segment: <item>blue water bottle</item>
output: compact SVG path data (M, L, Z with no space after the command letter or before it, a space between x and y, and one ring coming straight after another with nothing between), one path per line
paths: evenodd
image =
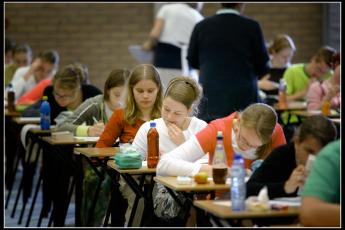
M245 179L245 175L246 173L244 165L244 161L241 155L236 153L235 156L231 169L231 203L232 211L244 211L245 209L246 188Z
M47 96L43 96L42 98L42 102L40 108L40 125L42 130L48 130L50 129L51 119L51 115L50 117L51 110L49 102L47 101L48 97Z

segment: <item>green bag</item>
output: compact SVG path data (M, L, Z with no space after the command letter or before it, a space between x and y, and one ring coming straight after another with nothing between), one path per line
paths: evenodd
M140 153L134 152L131 152L127 153L119 153L115 155L114 159L117 166L121 169L136 169L141 168L142 164L142 158Z

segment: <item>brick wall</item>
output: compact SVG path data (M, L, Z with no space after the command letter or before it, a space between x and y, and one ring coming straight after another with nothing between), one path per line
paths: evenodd
M90 72L91 82L102 89L105 80L112 69L125 67L130 68L137 64L128 51L128 44L141 44L146 38L151 28L154 17L154 5L150 3L5 3L5 17L10 20L10 27L6 30L5 35L19 43L26 42L32 47L35 55L41 50L55 48L61 55L61 66L77 61L87 64ZM270 41L276 33L288 33L294 40L298 51L294 57L293 62L301 62L308 61L309 57L323 44L323 8L321 3L253 3L247 5L245 9L245 15L254 18L261 24L266 41ZM220 6L215 3L206 3L202 12L204 16L213 15Z

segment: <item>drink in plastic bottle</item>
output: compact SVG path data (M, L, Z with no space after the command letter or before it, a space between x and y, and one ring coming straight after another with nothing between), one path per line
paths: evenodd
M287 101L286 88L286 84L284 80L285 79L280 79L279 87L278 100L278 107L281 109L286 109L287 107Z
M322 114L326 116L329 116L331 113L330 108L331 106L329 101L325 100L326 101L323 101L321 109Z
M235 154L235 158L232 165L231 170L231 203L232 211L244 211L245 209L246 188L245 181L245 174L244 161L241 155L239 154Z
M13 85L11 83L8 85L7 94L7 103L8 111L12 112L16 111L15 102L15 91Z
M216 150L214 156L213 155L212 172L213 180L215 184L225 184L228 173L228 167L223 145L223 136L221 131L217 131L217 141Z
M51 115L50 117L51 110L49 102L46 100L48 99L47 96L43 96L42 98L42 102L40 108L40 125L42 130L48 130L50 129L51 119Z
M157 165L159 160L159 135L156 128L156 123L153 121L151 121L150 124L150 128L147 134L147 167L150 168L156 168Z

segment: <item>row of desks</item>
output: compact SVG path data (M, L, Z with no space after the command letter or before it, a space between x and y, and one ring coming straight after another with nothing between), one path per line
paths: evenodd
M116 154L119 150L118 148L96 148L92 147L84 148L80 147L74 148L76 146L95 144L95 140L84 140L75 138L71 139L54 139L50 136L46 136L41 138L42 141L51 146L71 146L72 151L79 161L82 157L86 159L98 159L98 162L105 163L107 167L114 170L125 178L129 178L130 175L155 175L155 169L149 169L145 166L139 169L122 170L117 168L113 160L108 160ZM262 212L258 213L250 211L237 213L232 212L231 208L219 205L214 200L196 200L191 203L200 209L204 210L214 217L222 219L256 218L261 217L271 218L277 216L283 216L287 215L298 216L299 208L290 208L287 210L282 211L274 210L267 212ZM159 182L169 189L176 192L180 192L184 194L189 193L195 193L209 191L214 191L220 189L229 189L231 185L217 185L212 182L202 185L194 183L190 185L181 185L177 183L176 177L165 177L155 176L154 181ZM290 103L287 109L282 110L276 108L277 111L288 111L292 114L305 117L316 114L304 110L306 105L302 103ZM39 124L39 118L19 118L17 113L8 113L7 111L6 116L13 116L14 123L15 122L22 125L32 123ZM76 205L80 205L80 188L77 187L82 185L81 184L82 177L76 174L75 178L80 180L77 182L76 193ZM132 188L137 195L137 197L143 197L142 188L143 185L136 183L131 186L139 186L136 188ZM39 129L32 129L31 132L36 135L48 134L54 130L43 131ZM80 226L80 207L76 207L76 226ZM336 123L340 122L340 118L331 118ZM67 153L59 153L63 155ZM80 171L75 172L80 173Z

